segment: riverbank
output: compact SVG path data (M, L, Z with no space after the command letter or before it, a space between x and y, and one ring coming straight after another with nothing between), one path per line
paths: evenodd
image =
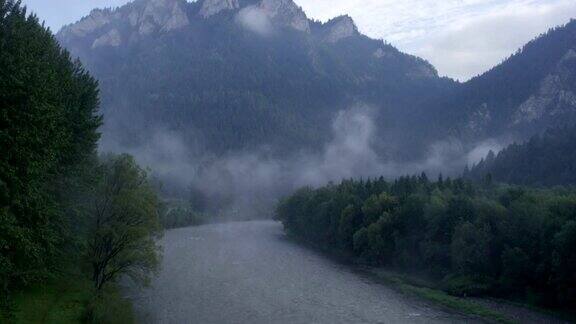
M313 242L307 241L293 235L286 235L290 240L297 244L321 254L336 263L341 264L378 283L394 289L406 295L416 297L438 306L458 312L467 316L471 316L490 323L520 323L525 324L534 323L561 324L576 323L576 315L540 308L526 304L512 301L492 298L466 297L460 297L451 295L442 290L429 280L417 275L408 275L395 270L378 267L370 266L354 260L352 256L341 253L337 253Z
M388 270L379 268L361 267L360 271L366 274L381 283L392 287L406 294L413 295L427 300L434 303L468 315L472 315L492 323L538 323L557 324L572 323L576 320L572 315L541 309L528 305L500 299L486 298L459 297L450 295L441 290L437 289L431 284L420 278L407 276Z

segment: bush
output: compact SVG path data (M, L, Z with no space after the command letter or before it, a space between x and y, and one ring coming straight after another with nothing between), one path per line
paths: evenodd
M469 296L480 296L488 294L494 288L494 281L487 277L467 275L449 275L442 280L440 284L440 288L450 294L456 296L460 296L464 297Z
M86 306L86 307L83 317L83 321L87 323L100 324L124 324L135 323L135 321L132 304L129 300L122 298L116 287L110 287L101 292L95 293Z

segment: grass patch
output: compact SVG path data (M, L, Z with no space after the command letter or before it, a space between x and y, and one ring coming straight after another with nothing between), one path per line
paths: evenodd
M55 324L82 323L118 323L127 324L134 323L131 303L122 298L116 287L111 286L98 296L94 291L91 282L80 276L71 276L67 278L53 279L41 284L34 285L16 294L13 299L14 313L9 323L20 324L36 323Z
M30 287L14 296L14 323L18 324L23 323L78 323L81 321L86 305L92 296L89 282L78 278L67 280L51 280L43 284L40 284Z
M502 314L498 312L489 309L476 303L458 297L452 296L440 290L426 287L416 286L411 283L407 283L405 279L400 276L384 272L371 272L379 279L387 283L392 285L404 293L414 295L443 306L468 315L477 316L492 322L503 323L516 323Z

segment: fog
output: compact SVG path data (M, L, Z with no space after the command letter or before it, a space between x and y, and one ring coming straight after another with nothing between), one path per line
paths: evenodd
M273 208L280 198L303 186L316 187L350 178L371 178L383 176L388 179L425 172L432 178L441 174L448 176L459 176L466 166L475 164L487 155L490 150L497 152L506 144L494 139L471 145L465 145L457 139L449 139L431 144L428 148L424 159L408 163L403 163L384 158L375 149L375 140L382 140L376 136L378 130L375 122L378 110L368 105L358 104L335 114L331 124L332 136L322 149L316 152L302 151L284 159L272 158L265 150L240 152L217 157L212 154L204 153L181 140L176 133L160 129L155 130L150 141L139 147L123 147L109 140L101 145L101 150L130 153L156 177L160 180L167 191L180 193L181 198L198 200L202 202L202 208L226 218L237 219L270 218Z
M236 20L239 25L248 30L262 36L270 36L273 32L273 26L268 16L265 11L258 7L254 6L249 6L240 10L236 17Z

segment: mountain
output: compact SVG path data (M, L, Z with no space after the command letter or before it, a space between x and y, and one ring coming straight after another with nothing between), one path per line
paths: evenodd
M338 111L357 105L371 106L375 113L381 140L375 142L381 152L402 152L400 141L383 140L393 138L420 138L418 128L409 126L422 105L456 87L455 81L439 77L434 67L422 59L402 53L385 42L368 38L359 32L353 20L347 16L337 17L325 23L310 20L292 0L202 0L190 3L183 0L137 0L117 9L97 9L78 22L64 27L57 36L61 43L83 62L100 81L102 108L105 118L103 147L135 147L150 142L157 132L168 133L181 139L191 151L221 154L249 149L267 149L275 154L317 149L329 140L332 120Z
M541 135L535 136L525 143L519 144L512 144L497 154L491 153L483 160L465 174L468 179L483 180L488 176L495 181L523 185L542 186L565 185L576 185L576 126L549 129Z
M548 128L576 124L576 21L548 31L487 72L463 83L439 77L434 67L422 59L403 53L381 40L375 40L361 34L350 16L340 16L324 23L312 20L291 0L201 0L190 3L183 0L136 0L117 9L98 9L78 22L65 27L56 35L62 44L80 59L100 82L102 109L105 119L101 146L105 149L134 152L143 147L153 153L157 144L186 158L210 155L220 156L238 152L256 151L282 158L301 152L320 151L334 136L332 121L339 112L359 105L369 107L376 131L369 144L381 158L402 162L427 161L421 168L449 164L463 167L465 160L454 155L466 156L487 140L503 144L524 140Z
M541 133L545 128L576 124L576 20L572 20L566 25L552 29L529 43L499 65L463 84L450 96L434 104L437 118L435 122L437 126L436 133L445 136L452 136L467 140L475 140L488 138L511 137L517 139L525 139L532 135Z

